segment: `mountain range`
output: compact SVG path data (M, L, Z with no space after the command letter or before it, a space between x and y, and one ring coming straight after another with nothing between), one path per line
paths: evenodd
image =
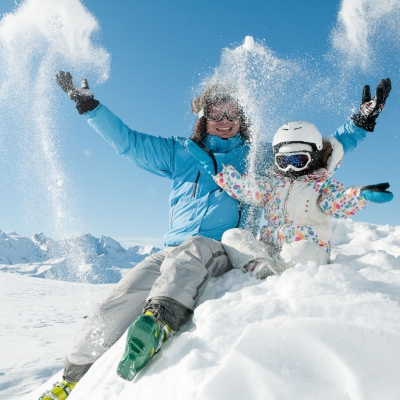
M96 283L114 283L119 281L124 274L149 255L160 250L152 245L143 246L135 246L125 249L114 239L104 236L97 238L89 234L84 234L75 238L56 240L49 238L42 233L38 233L30 237L21 236L14 232L4 232L0 229L0 271L8 271L35 277L75 282Z

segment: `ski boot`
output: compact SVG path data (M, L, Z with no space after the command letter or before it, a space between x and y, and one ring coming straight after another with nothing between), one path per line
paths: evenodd
M252 262L249 266L248 271L249 269L250 276L252 276L257 279L265 279L270 276L279 275L280 275L275 266L272 260L268 259L257 259Z
M260 258L250 261L241 269L245 272L249 271L250 275L260 280L265 279L270 276L281 275L289 266L285 262L280 255L278 251L272 253L271 258Z
M157 320L152 312L148 311L141 315L133 321L128 331L125 351L117 367L117 374L125 380L132 381L139 371L144 367L157 351L161 348L164 341L170 336L171 330L169 326L161 321Z
M60 383L58 382L52 386L54 387L49 391L44 392L39 399L40 400L65 400L69 395L71 391L75 386L78 382L70 382L66 380L64 380Z

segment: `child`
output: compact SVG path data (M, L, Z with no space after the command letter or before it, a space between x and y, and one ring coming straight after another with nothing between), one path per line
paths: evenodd
M259 241L249 232L239 229L228 230L223 236L222 242L233 266L250 272L257 278L262 279L274 274L279 275L283 270L300 262L304 264L311 260L320 265L329 263L332 232L330 225L331 217L346 218L365 208L368 201L381 202L391 201L394 195L386 190L390 185L386 183L362 187L356 186L347 188L342 184L334 180L331 176L340 164L343 154L342 145L333 137L323 139L320 133L312 123L301 121L293 121L280 127L273 138L274 170L266 170L266 175L262 177L240 175L235 168L229 165L223 167L222 171L213 177L216 183L233 197L244 202L264 206L264 218L268 221L267 225L261 227Z

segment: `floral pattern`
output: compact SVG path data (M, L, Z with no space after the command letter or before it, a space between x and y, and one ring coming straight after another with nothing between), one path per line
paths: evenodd
M268 221L268 225L261 228L261 240L273 243L281 248L283 244L301 240L306 240L325 248L329 255L331 250L331 238L324 237L315 231L315 222L308 225L297 224L295 220L289 218L288 206L287 204L289 195L292 191L294 185L302 185L303 193L316 193L317 204L310 204L308 210L313 211L316 206L324 214L336 218L348 218L366 207L367 202L360 192L360 187L351 187L347 188L341 183L333 179L323 169L311 174L302 176L291 180L273 172L268 172L262 177L251 177L244 175L240 175L233 166L224 166L223 171L214 177L216 183L233 197L241 201L264 206L264 218Z

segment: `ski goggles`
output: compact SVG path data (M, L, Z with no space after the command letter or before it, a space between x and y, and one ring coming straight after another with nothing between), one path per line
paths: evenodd
M199 114L199 118L205 116L209 120L215 122L219 122L225 117L230 121L237 121L242 117L242 113L237 104L233 103L214 103L207 106L202 110L201 110Z
M291 169L295 171L302 171L311 163L312 159L310 153L306 152L299 152L295 153L275 153L275 163L278 168L282 171L287 171Z

